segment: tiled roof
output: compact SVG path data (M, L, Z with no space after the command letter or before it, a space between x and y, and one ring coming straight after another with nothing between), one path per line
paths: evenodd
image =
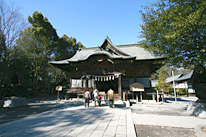
M150 53L150 52L145 50L145 49L141 47L136 44L132 44L128 45L122 45L116 46L123 51L128 54L136 57L136 60L144 60L159 59L164 57L159 56L155 56Z
M194 70L192 71L186 75L179 78L174 81L182 81L190 79L192 77Z
M145 60L149 60L160 59L164 57L159 56L155 56L151 54L151 53L147 51L143 48L138 46L137 44L123 45L119 45L115 46L114 43L113 45L109 38L106 38L104 42L103 42L104 44L106 40L107 41L114 47L114 49L120 53L124 54L122 55L116 55L112 54L109 52L101 48L101 45L100 47L90 48L83 48L77 51L75 55L69 59L64 60L60 61L49 62L52 64L57 64L55 65L62 64L69 64L69 62L75 62L87 60L90 57L94 55L106 55L113 59L128 59Z
M167 78L166 78L165 82L168 83L173 82L173 77L172 76ZM180 74L174 75L174 79L175 81L183 75L183 73L178 73Z

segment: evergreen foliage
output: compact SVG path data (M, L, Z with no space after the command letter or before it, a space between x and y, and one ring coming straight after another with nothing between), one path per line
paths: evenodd
M57 36L56 30L51 24L46 17L43 16L42 13L35 11L33 15L28 17L28 20L32 27L27 27L27 28L18 33L19 37L16 41L14 46L7 48L5 42L5 36L2 32L0 35L1 44L0 53L0 60L1 70L0 74L1 90L1 98L7 96L30 96L37 95L42 92L52 93L56 85L60 85L65 86L69 85L70 74L57 68L56 68L49 64L49 61L67 59L74 55L77 49L84 46L79 42L77 42L75 38L69 37L65 35L61 37Z
M163 91L165 93L169 93L169 86L165 81L166 78L165 77L162 71L160 71L159 74L158 84L156 86L156 90L161 91Z
M206 35L206 0L160 0L158 3L154 3L149 6L144 7L144 11L141 11L143 23L142 28L141 36L144 40L140 43L143 47L152 52L156 55L160 55L168 58L164 61L178 67L190 67L190 66L203 68L203 71L206 67Z

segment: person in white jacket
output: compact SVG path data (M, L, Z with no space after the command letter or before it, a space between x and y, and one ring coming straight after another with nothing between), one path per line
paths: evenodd
M98 95L98 90L96 88L93 92L93 96L94 106L96 106L97 99Z

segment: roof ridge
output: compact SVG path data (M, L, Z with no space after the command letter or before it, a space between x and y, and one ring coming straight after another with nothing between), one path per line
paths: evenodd
M99 47L87 47L89 48L85 47L83 48L79 48L82 50L86 50L93 49L97 49Z
M123 45L115 45L118 47L122 47L135 46L139 46L139 44L125 44Z

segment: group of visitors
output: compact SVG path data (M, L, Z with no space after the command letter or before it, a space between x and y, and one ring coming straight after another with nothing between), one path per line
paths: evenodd
M95 89L92 94L93 99L94 103L94 106L96 106L96 102L98 102L98 106L101 107L101 100L102 98L97 89ZM110 90L108 90L107 94L110 108L114 107L113 106L114 100L114 92L111 88ZM84 95L85 99L85 108L87 104L88 108L89 106L89 101L91 98L90 92L87 90Z

